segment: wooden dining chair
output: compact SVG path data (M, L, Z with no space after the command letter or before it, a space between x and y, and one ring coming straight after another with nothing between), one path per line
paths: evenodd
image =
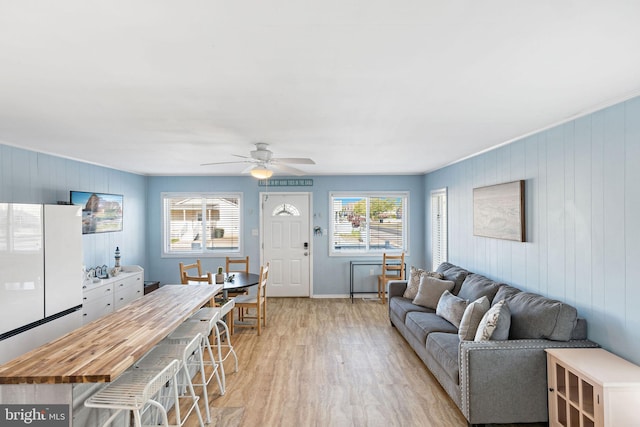
M249 256L238 258L226 257L226 271L227 275L234 272L240 272L249 273ZM248 295L248 290L245 288L238 288L240 289L231 290L227 292L228 298L233 298L242 295ZM239 308L239 319L242 320L243 318L243 310Z
M180 279L182 284L188 284L185 278L188 276L192 278L195 277L202 277L203 275L201 260L197 259L195 263L191 264L185 264L182 262L179 263Z
M226 257L226 272L229 273L238 272L242 272L249 273L249 255L244 258L238 258Z
M384 305L386 302L386 287L389 280L405 280L405 262L404 260L405 256L404 252L399 255L389 255L385 253L383 255L382 270L382 274L378 275L378 297Z
M257 290L255 295L241 295L235 298L235 305L243 315L242 320L255 319L256 321L255 325L253 324L238 323L234 327L257 327L257 334L261 336L261 328L266 327L267 303L266 289L268 280L269 270L269 263L260 267L259 282L257 286ZM255 309L256 313L254 317L248 309Z

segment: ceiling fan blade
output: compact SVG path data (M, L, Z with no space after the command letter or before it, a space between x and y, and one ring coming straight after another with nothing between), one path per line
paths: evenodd
M271 165L273 169L276 169L283 172L292 174L297 176L301 176L306 174L306 172L296 168L282 164L276 163L272 163Z
M308 158L274 158L270 160L275 163L280 163L299 164L315 164L315 163L312 159Z
M236 161L218 162L213 162L200 164L200 166L219 165L226 164L230 164L249 163L254 163L247 160L243 161Z
M241 158L253 160L252 157L250 157L242 155L232 154L232 156Z

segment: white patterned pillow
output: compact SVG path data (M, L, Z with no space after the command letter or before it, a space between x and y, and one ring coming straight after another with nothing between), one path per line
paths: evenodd
M403 295L404 298L408 298L413 300L416 296L418 292L419 287L422 276L425 275L436 278L440 279L444 278L442 274L437 272L429 272L422 269L415 268L415 267L411 265L407 283L407 286Z
M501 300L490 308L483 317L477 329L474 341L507 340L509 335L510 321L510 311L505 300Z

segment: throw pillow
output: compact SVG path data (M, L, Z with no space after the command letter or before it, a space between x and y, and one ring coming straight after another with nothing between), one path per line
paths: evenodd
M507 304L505 300L501 300L490 308L485 314L479 324L474 341L503 340L507 340L509 335L510 319L510 312Z
M414 299L417 293L420 282L421 274L425 272L425 270L416 268L413 266L411 266L408 278L407 285L403 297L407 298Z
M423 275L427 275L441 279L443 278L442 274L435 272L428 272L422 269L415 268L415 267L411 265L406 289L403 295L404 298L408 298L413 300L416 297L421 279Z
M447 281L424 275L422 275L417 294L413 301L414 304L423 306L432 309L436 309L439 299L446 289L447 290L451 291L456 284L452 281Z
M442 294L438 302L435 313L457 327L459 327L462 318L468 303L468 301L451 294L450 290L445 290Z
M474 340L479 324L483 317L490 307L490 303L487 297L484 296L468 304L461 319L458 333L461 340Z

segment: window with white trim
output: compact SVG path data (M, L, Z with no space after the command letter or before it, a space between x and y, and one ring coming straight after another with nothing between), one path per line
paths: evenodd
M240 193L162 193L163 215L163 256L179 255L218 256L226 253L235 254L240 253L241 231L241 202L242 198Z
M341 193L330 193L330 235L332 239L330 246L330 255L336 256L343 255L363 255L408 252L408 204L409 196L407 192L363 193Z
M432 270L435 271L440 264L448 260L448 241L447 218L447 188L431 191L431 224L432 246Z

